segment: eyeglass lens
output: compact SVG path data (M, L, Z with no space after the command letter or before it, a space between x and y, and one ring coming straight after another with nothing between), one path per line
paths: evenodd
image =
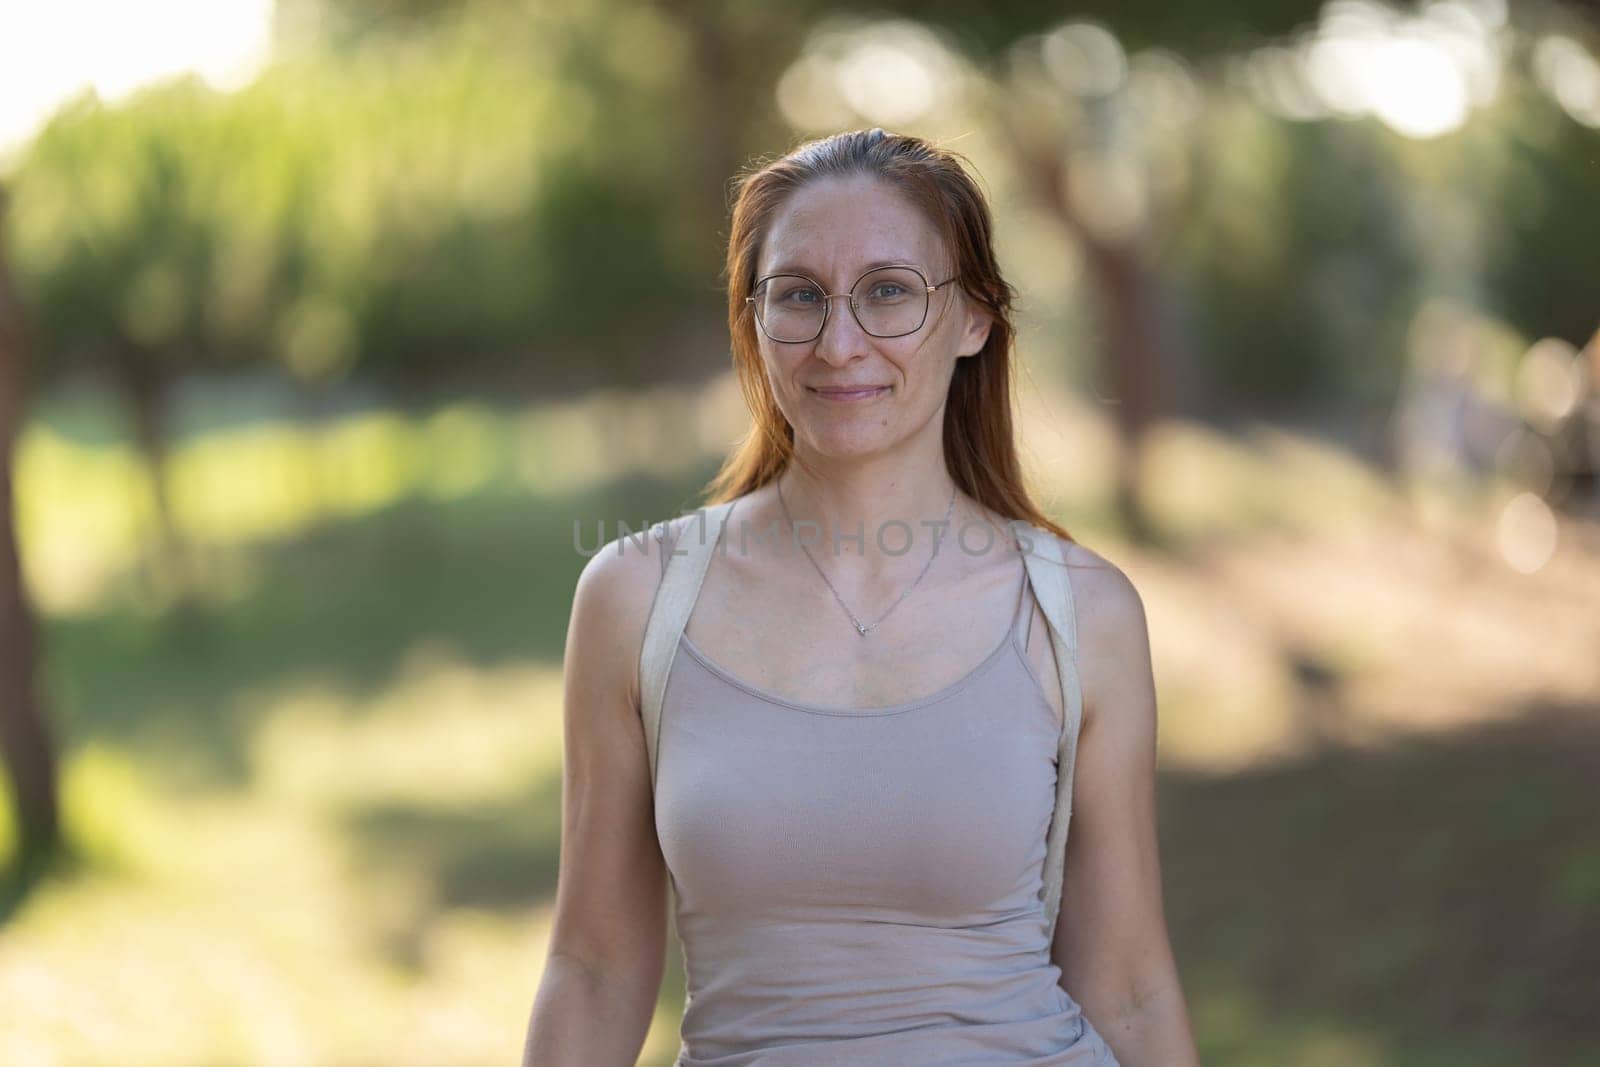
M877 269L863 276L852 290L853 310L862 329L872 336L891 337L914 333L923 324L928 306L927 282L919 272L902 266ZM823 290L808 278L796 275L776 275L763 280L754 294L756 313L764 330L774 341L801 342L812 340L820 334L827 312Z

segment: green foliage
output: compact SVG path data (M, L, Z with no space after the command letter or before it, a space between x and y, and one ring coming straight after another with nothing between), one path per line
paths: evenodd
M313 50L281 63L240 93L219 94L192 80L154 88L113 109L85 97L63 111L40 137L17 174L12 248L21 285L37 319L47 372L130 349L177 372L206 364L274 360L308 383L338 380L354 371L410 377L463 372L548 343L575 359L615 346L622 326L666 321L716 275L713 242L685 244L673 200L697 201L669 144L684 122L662 96L647 98L609 75L577 77L568 67L588 51L583 34L498 36L494 22L463 18L424 37L382 38L336 54ZM662 82L672 72L643 64L645 81Z
M1573 122L1544 96L1523 92L1514 118L1508 118L1497 145L1504 154L1505 179L1490 191L1484 214L1495 223L1486 243L1485 264L1491 305L1528 337L1555 335L1581 346L1600 326L1596 303L1600 257L1600 214L1594 210L1596 188L1600 188L1600 133Z
M1332 394L1378 399L1392 394L1404 371L1404 330L1414 303L1419 253L1404 224L1406 188L1394 180L1377 141L1386 135L1373 124L1294 124L1241 105L1219 108L1213 117L1214 135L1203 138L1198 163L1203 192L1181 238L1181 261L1202 314L1196 325L1196 345L1210 380L1227 383L1228 392L1244 402L1302 401Z

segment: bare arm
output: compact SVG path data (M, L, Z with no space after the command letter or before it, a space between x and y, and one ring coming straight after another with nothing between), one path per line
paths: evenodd
M1156 823L1156 700L1143 602L1127 577L1112 564L1074 545L1069 559L1095 561L1095 567L1071 569L1071 580L1077 595L1084 716L1076 759L1077 766L1060 917L1051 956L1062 970L1062 982L1125 1067L1186 1067L1199 1064L1164 916Z
M561 843L554 916L546 964L533 1005L523 1055L523 1067L633 1067L652 1019L664 968L667 893L666 870L655 832L653 801L638 699L638 665L645 620L660 577L660 545L651 537L648 551L629 539L620 554L614 541L588 562L577 583L564 657L564 751Z

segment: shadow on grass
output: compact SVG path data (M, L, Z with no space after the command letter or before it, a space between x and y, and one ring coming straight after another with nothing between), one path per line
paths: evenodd
M1334 749L1299 765L1216 778L1165 774L1160 784L1164 878L1169 924L1192 1004L1230 995L1254 1006L1229 1026L1199 1026L1205 1062L1254 1063L1247 1053L1262 1051L1262 1026L1313 1031L1332 1019L1393 1053L1372 1063L1574 1063L1600 1049L1600 1028L1594 1012L1595 975L1600 974L1600 836L1592 813L1600 810L1600 715L1591 707L1535 708L1516 722L1429 739L1414 739L1376 753Z
M573 521L580 521L585 548L593 550L597 521L613 537L621 520L636 528L691 508L698 480L671 483L634 478L592 492L552 498L499 489L448 502L408 501L356 520L322 526L302 538L260 550L261 581L249 595L190 624L172 618L152 621L125 609L90 618L49 622L45 636L47 679L59 706L64 748L91 736L129 749L159 768L180 751L205 776L223 784L240 784L247 775L248 743L258 724L238 693L312 674L349 688L358 706L362 694L384 686L408 651L421 641L446 641L471 663L532 659L560 663L576 578L588 559L573 548Z
M456 809L392 804L359 808L349 813L344 824L366 873L397 869L425 876L431 884L434 909L468 907L517 913L554 897L559 859L561 778L555 773L518 796L491 804Z
M21 909L31 894L40 890L52 879L70 880L78 875L86 866L78 851L70 841L61 841L50 847L17 852L5 863L0 865L0 929Z

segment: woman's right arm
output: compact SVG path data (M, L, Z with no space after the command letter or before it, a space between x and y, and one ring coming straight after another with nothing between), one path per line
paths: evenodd
M639 709L638 666L645 622L661 575L661 544L649 536L647 548L628 538L619 554L615 540L588 561L577 582L564 655L564 753L560 853L555 905L547 958L532 1009L524 1048L523 1067L633 1067L648 1032L664 973L667 891L666 870L655 832L651 781Z

